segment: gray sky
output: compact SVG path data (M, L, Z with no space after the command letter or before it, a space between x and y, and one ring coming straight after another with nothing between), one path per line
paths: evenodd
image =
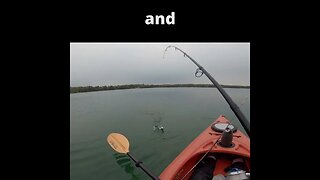
M199 78L193 76L197 68L189 59L184 57L182 53L171 48L167 51L163 59L163 55L165 48L169 45L175 45L187 53L208 71L220 84L237 85L250 85L250 43L70 43L70 86L86 86L132 84L159 84L174 83L178 84L187 83L197 83L212 84L205 75Z

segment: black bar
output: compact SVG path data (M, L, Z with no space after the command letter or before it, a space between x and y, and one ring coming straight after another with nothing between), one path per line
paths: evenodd
M199 64L186 53L177 47L173 46L169 46L165 49L167 50L169 47L173 47L181 52L191 60L209 79L215 86L219 91L225 99L236 116L239 120L241 124L244 128L249 137L250 137L250 126L248 121L240 109L234 102L230 97L224 90L221 86L206 70Z
M136 166L139 167L147 174L154 180L160 180L160 178L153 175L153 173L145 167L144 166L141 161L136 160L131 154L127 153L128 156L134 161Z

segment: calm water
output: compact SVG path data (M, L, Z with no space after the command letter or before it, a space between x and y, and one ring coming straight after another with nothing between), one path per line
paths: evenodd
M135 180L150 179L143 171L135 167L128 157L112 150L106 142L106 138L109 133L116 132L122 133L129 139L130 145L130 151L137 159L142 161L154 174L159 175L170 162L200 133L222 113L241 130L244 131L237 119L226 102L220 94L215 88L153 88L151 89L138 89L107 91L73 94L70 95L70 123L71 128L70 141L70 176L71 180L103 180L112 179ZM235 101L250 121L250 89L225 89L231 97ZM165 129L165 134L158 131L154 131L153 125L162 125Z

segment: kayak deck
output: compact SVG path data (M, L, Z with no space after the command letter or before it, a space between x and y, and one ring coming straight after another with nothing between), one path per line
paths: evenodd
M238 130L233 133L233 146L228 148L220 146L219 143L213 144L221 137L221 133L215 131L211 129L211 126L217 123L230 123L225 117L221 115L217 119L186 147L167 167L160 175L160 179L168 180L175 179L180 179L185 176L188 172L210 148L214 145L209 153L217 157L217 161L213 175L220 174L224 175L227 173L223 170L227 167L231 165L233 159L239 157L244 159L248 170L250 170L250 139ZM189 179L193 173L191 171L185 179Z

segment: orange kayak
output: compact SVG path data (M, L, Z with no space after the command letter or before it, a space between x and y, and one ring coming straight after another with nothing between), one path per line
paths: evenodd
M209 154L210 153L214 155L217 159L213 175L219 174L226 175L225 168L229 167L232 163L232 160L236 158L241 158L244 160L247 170L250 171L250 139L244 134L234 126L231 133L233 133L232 145L229 147L224 147L219 143L223 129L223 127L225 128L229 122L222 114L207 128L195 139L173 160L160 175L160 179L167 180L181 180L185 175L184 179L190 179L192 173L191 169L203 156L206 153L210 150ZM186 176L185 176L188 172L190 173Z

